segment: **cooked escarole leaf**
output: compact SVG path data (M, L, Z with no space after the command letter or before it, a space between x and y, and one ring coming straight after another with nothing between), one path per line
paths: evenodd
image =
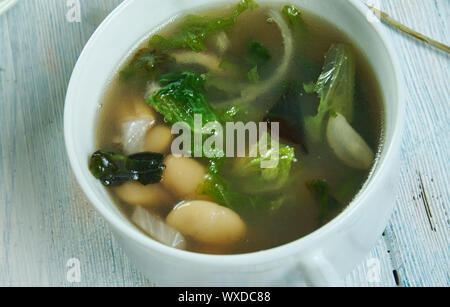
M253 9L257 7L257 5L254 0L241 0L236 7L230 16L212 19L195 15L191 15L187 16L183 23L182 29L172 37L167 39L159 35L154 35L151 39L149 43L152 48L157 48L161 50L179 49L183 48L198 52L206 50L205 41L208 37L225 29L234 24L239 16L248 9Z
M257 211L273 211L281 207L286 199L283 189L288 181L292 163L296 161L293 148L279 143L276 147L275 140L271 139L268 143L268 149L264 154L260 154L253 158L249 157L240 159L232 166L224 165L225 161L210 161L209 170L205 180L198 189L198 193L210 196L218 203L222 205L230 208L241 214L245 215ZM257 143L249 151L255 150L261 144ZM231 170L232 175L223 175ZM271 138L268 134L262 137ZM266 162L266 167L262 164Z
M317 115L313 117L307 117L305 121L306 130L313 143L322 140L322 132L324 124L324 120L331 110L342 115L351 123L353 118L355 83L355 56L350 46L343 44L333 44L325 57L325 63L321 74L317 82L314 87L314 91L320 96L320 102Z
M162 87L159 91L147 97L147 102L157 111L163 115L170 124L174 124L178 122L183 122L189 125L192 131L194 131L194 114L202 115L203 123L213 122L215 121L219 122L219 119L207 101L202 92L205 81L203 77L193 72L187 71L183 71L164 75L160 78L159 82Z
M273 211L281 207L286 199L285 195L278 195L272 198L260 195L249 195L244 193L238 192L230 185L229 181L225 180L220 174L209 174L199 189L202 194L212 197L216 202L237 212L240 214L245 215L255 211Z
M204 76L188 71L183 71L164 75L159 79L159 84L162 88L158 91L150 95L146 98L148 103L158 112L163 115L169 124L184 123L188 125L192 133L200 133L204 141L209 134L202 131L196 131L194 123L196 115L201 115L203 125L214 122L220 123L220 119L207 101L203 91L205 81ZM200 153L207 157L214 158L218 158L223 156L223 151L218 148L213 148L212 151L204 152L205 148L193 142L191 150L191 154Z
M233 173L239 178L240 184L240 189L246 193L251 194L258 194L278 191L283 188L288 181L292 163L296 161L294 150L292 147L278 143L267 134L262 137L269 139L268 144L268 150L262 154L261 152L255 157L251 157L239 158L233 168ZM256 152L261 143L255 143L250 150ZM263 163L268 164L265 167Z
M236 106L231 106L231 107L221 110L217 110L217 112L219 115L223 123L224 122L236 122L239 114L242 113L243 109L242 107Z
M254 66L248 73L248 80L252 83L258 83L260 79L258 70L258 66Z
M198 193L212 197L216 202L233 210L243 215L246 215L256 211L273 211L281 207L287 196L278 194L274 195L250 195L246 193L240 192L238 188L232 184L232 182L224 178L221 174L220 170L221 166L214 162L211 161L208 174L204 182L198 187Z
M160 182L162 178L162 174L165 167L163 164L164 155L160 154L147 152L126 156L120 154L102 151L97 151L91 156L89 164L89 169L93 176L101 181L104 186L117 186L129 181L137 181L144 185L152 184Z
M355 57L354 53L349 45L341 44L332 46L326 57L326 62L323 69L323 73L321 74L315 87L315 91L320 97L322 101L326 101L330 106L334 112L342 114L349 122L353 122L355 83Z
M160 73L162 69L170 60L168 56L159 52L152 50L148 48L144 48L139 50L128 65L120 72L120 81L128 81L133 78L140 78L153 79Z

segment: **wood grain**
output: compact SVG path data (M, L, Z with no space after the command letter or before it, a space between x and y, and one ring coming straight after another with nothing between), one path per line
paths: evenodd
M113 238L106 224L91 207L77 185L68 164L63 141L63 110L66 87L77 58L89 37L107 14L119 4L121 0L81 0L82 16L81 23L70 23L66 21L67 6L64 0L22 0L12 9L0 16L0 134L0 286L152 286L152 282L139 273L127 259ZM364 262L345 279L348 286L449 286L449 237L449 175L450 71L449 56L385 26L399 54L407 89L406 110L407 123L402 148L402 161L396 208L384 235ZM450 2L446 0L385 0L368 2L410 27L446 44L450 44ZM81 264L81 282L73 285L66 280L67 260L78 257ZM380 274L379 280L370 278L375 268Z

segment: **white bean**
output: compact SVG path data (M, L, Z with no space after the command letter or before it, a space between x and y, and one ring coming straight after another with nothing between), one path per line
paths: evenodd
M165 126L157 126L149 130L145 138L143 150L146 151L158 153L167 153L170 148L172 140L172 136L171 129Z
M162 182L166 188L167 188L175 194L182 197L195 194L198 187L204 180L206 175L205 167L193 159L184 157L177 157L170 155L165 159L164 164L166 167L163 174L163 178Z
M197 243L212 246L229 246L240 240L246 234L246 226L238 214L227 208L212 202L206 201L189 201L178 206L167 216L167 223L179 231L184 235L194 239Z

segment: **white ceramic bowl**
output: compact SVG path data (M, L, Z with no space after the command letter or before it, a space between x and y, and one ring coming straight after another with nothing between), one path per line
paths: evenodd
M226 256L206 255L177 250L160 244L142 233L123 215L111 200L105 189L88 171L88 158L95 150L95 127L100 103L106 86L130 52L154 31L178 15L196 9L221 3L232 4L237 1L205 0L127 0L114 10L99 27L85 47L75 67L68 89L65 108L65 139L70 162L77 179L88 198L102 216L108 221L126 253L143 272L158 285L221 286L268 286L339 285L343 277L361 262L380 237L391 214L395 201L394 189L398 172L400 147L403 121L402 83L398 62L382 27L379 23L368 22L369 10L358 0L289 0L293 4L324 18L349 35L360 47L371 62L381 87L385 110L385 125L383 150L373 173L364 187L353 202L337 217L328 224L307 236L284 246L250 254ZM287 1L273 0L269 2L283 4Z

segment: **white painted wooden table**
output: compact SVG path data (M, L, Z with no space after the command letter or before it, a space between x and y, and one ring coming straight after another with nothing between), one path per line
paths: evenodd
M103 19L122 0L81 0L81 22L68 23L66 16L70 4L78 1L52 0L20 0L18 4L0 17L0 286L147 286L153 284L133 267L117 244L105 223L90 206L76 183L69 166L63 142L63 112L65 93L69 78L77 58L88 38ZM450 142L449 136L450 120L450 55L435 50L386 27L400 56L407 87L407 123L403 142L400 186L395 211L383 236L367 258L346 279L346 284L350 286L450 286L449 204ZM450 45L450 0L375 0L370 2L410 27ZM73 284L66 281L67 261L72 258L79 258L81 267L81 283Z

